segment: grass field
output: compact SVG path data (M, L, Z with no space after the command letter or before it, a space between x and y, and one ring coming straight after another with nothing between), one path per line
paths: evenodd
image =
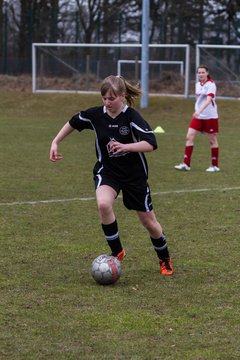
M116 203L116 211L122 240L127 251L127 256L122 266L123 270L122 276L115 286L98 286L90 276L91 262L97 255L108 251L101 229L96 208L92 178L92 169L95 161L94 138L93 132L74 133L61 144L62 162L54 164L48 160L50 142L61 126L78 110L100 103L98 96L28 94L19 92L2 92L0 104L0 242L1 246L0 265L0 359L7 360L53 359L60 360L70 359L197 360L226 360L240 359L239 333L240 329L240 227L239 223L240 208L239 123L240 101L218 101L220 120L220 173L209 174L204 171L210 164L210 152L206 137L198 136L194 152L191 173L182 173L174 170L174 165L182 160L185 134L193 109L193 100L174 98L150 98L149 108L141 111L153 128L160 125L166 133L157 135L159 147L157 151L147 154L150 171L150 182L155 211L166 232L174 264L175 274L171 277L160 276L156 257L147 234L138 221L134 212L129 212L124 208L120 198Z

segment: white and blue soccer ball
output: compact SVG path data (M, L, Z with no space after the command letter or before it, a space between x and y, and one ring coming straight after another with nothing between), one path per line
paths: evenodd
M113 256L104 254L99 256L92 262L91 273L93 278L98 284L105 285L115 284L120 277L121 273L121 266L120 262Z

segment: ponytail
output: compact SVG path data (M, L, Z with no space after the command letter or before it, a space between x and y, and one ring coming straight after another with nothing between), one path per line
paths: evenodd
M125 98L127 103L129 106L133 106L135 98L141 95L142 94L142 90L140 89L138 85L134 86L132 85L121 76L116 76L110 75L103 80L101 87L101 96L105 96L107 92L108 91L112 92L115 96L119 96L123 94L125 94Z

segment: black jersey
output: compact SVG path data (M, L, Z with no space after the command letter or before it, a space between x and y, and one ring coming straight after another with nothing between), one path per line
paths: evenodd
M148 167L144 154L139 152L132 152L120 154L114 154L110 152L109 147L110 142L114 140L124 144L133 143L144 140L151 144L155 150L157 148L157 144L155 136L149 125L136 110L126 105L121 113L114 119L107 114L105 106L95 107L80 112L72 117L69 123L73 128L79 131L86 129L90 129L95 131L96 137L95 146L96 144L96 153L98 161L95 167L95 171L101 171L101 173L108 174L112 176L118 177L125 181L140 178L148 178Z

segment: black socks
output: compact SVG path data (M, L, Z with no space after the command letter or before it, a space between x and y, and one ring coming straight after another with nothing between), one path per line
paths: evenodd
M120 252L122 251L122 247L119 236L118 229L117 221L115 220L113 223L109 224L102 224L102 228L109 246L111 249L113 257L114 256L115 256Z
M152 243L155 250L159 259L166 259L170 257L168 249L167 240L166 242L166 237L163 232L161 237L157 239L153 239L151 236L151 239Z

